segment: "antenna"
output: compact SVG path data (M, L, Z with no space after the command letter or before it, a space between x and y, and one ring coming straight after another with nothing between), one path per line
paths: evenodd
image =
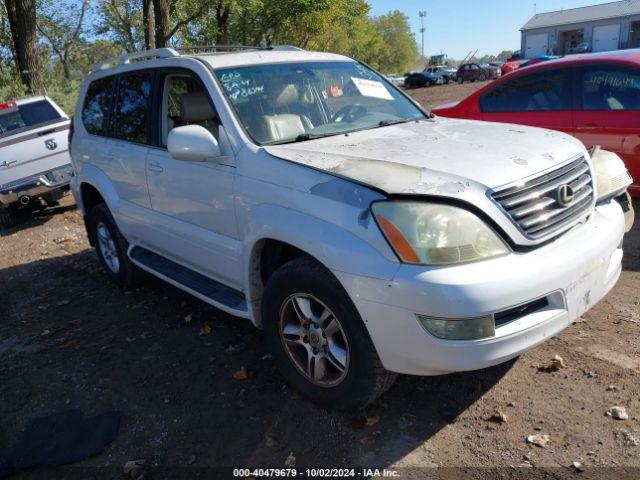
M422 56L424 59L424 33L425 35L424 19L427 15L427 11L420 11L419 14L420 19L421 23L421 28L420 30L422 42L421 51Z

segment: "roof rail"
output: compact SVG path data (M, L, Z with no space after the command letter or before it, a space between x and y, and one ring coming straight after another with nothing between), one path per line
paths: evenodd
M126 54L108 59L95 65L92 71L103 70L119 65L131 63L132 60L137 61L155 58L168 58L175 57L180 55L174 48L160 48L159 49L147 50L130 54Z
M261 51L302 51L302 49L291 45L257 46L231 45L210 45L208 46L192 46L177 48L161 48L126 54L108 59L97 64L93 67L92 72L106 69L136 61L158 58L157 59L178 57L183 53L219 53L256 50Z
M176 50L181 53L193 52L212 53L220 53L237 51L248 50L261 50L264 48L257 46L231 45L204 45L200 46L190 46L177 48Z
M228 45L205 45L203 46L190 46L178 48L175 51L182 53L194 52L205 53L220 53L242 51L260 50L261 51L299 51L303 50L295 46L287 45L263 46Z
M304 49L290 45L273 45L275 46L268 47L268 49L278 51L304 51Z

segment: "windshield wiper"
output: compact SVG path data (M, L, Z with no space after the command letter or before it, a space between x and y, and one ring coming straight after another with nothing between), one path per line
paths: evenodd
M383 120L378 123L378 127L384 127L398 124L411 122L415 120L413 119L397 119L395 120Z
M331 133L320 134L306 133L299 134L299 135L293 139L288 139L277 141L270 142L266 144L267 146L272 145L279 145L295 143L307 141L322 138L339 135L344 132L333 132Z

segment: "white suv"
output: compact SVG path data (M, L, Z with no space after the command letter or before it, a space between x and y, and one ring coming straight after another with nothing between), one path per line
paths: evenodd
M622 206L615 200L627 187L617 162L594 163L583 146L569 135L527 127L434 118L369 67L344 56L277 47L231 51L196 51L189 55L165 48L117 58L98 66L84 81L75 115L71 152L76 174L71 186L85 216L89 237L107 274L124 289L133 284L143 269L215 306L261 326L274 359L285 378L314 401L331 408L361 408L389 388L397 374L433 375L484 368L511 359L558 333L596 303L612 288L620 274L625 223Z

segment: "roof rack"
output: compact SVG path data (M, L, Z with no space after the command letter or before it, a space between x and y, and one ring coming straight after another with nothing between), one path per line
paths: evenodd
M131 63L132 60L137 61L155 58L170 58L180 56L179 52L172 48L160 48L158 49L149 50L128 54L120 55L120 56L108 59L95 65L92 71L107 69L119 65Z
M108 69L119 65L128 64L134 61L139 61L158 58L159 59L177 57L184 53L228 53L240 51L249 51L253 50L264 51L303 51L299 47L288 45L261 46L225 45L211 45L209 46L193 46L178 48L161 48L126 54L111 58L101 62L95 65L92 71L96 71Z
M174 49L180 53L185 52L214 53L224 53L240 51L249 51L253 50L268 51L301 51L303 50L295 46L287 45L260 46L230 45L210 45L206 46L191 46Z

